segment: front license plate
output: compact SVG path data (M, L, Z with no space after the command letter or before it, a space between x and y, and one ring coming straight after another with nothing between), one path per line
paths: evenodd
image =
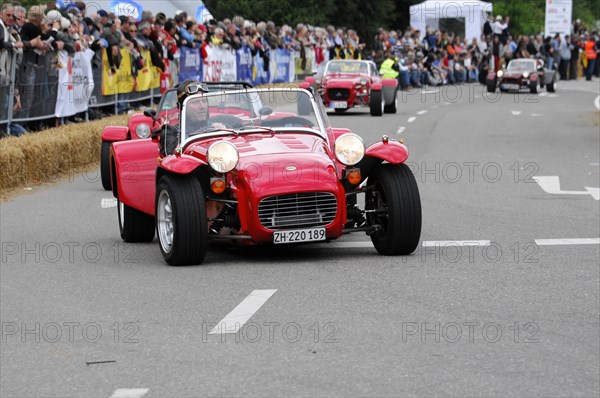
M302 242L321 241L325 240L326 236L325 228L312 228L310 229L291 230L279 231L275 231L273 234L273 244L297 243Z
M519 88L520 87L516 84L505 84L503 88L507 90L518 90Z
M347 102L343 101L331 101L330 103L330 107L336 109L346 109L347 107Z

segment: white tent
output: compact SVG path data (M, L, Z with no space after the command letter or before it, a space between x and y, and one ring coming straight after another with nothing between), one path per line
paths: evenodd
M421 40L425 36L426 28L439 29L439 24L441 19L451 19L464 18L464 28L465 36L469 42L474 38L479 38L482 32L482 28L486 18L486 13L492 13L492 3L475 0L427 0L422 3L410 6L410 27L420 30Z

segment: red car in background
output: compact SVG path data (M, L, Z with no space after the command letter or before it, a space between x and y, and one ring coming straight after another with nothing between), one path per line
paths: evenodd
M199 264L203 262L209 241L218 240L250 245L263 244L292 244L335 240L348 233L363 232L370 236L376 250L383 255L411 254L418 246L421 228L421 203L415 178L407 165L408 151L404 145L385 136L366 148L360 137L347 129L332 127L322 104L307 90L296 88L271 88L221 92L206 92L192 89L178 108L180 113L176 119L169 119L178 99L172 91L165 93L160 110L145 112L160 128L152 132L151 138L134 141L113 142L110 153L110 174L112 191L117 200L120 235L127 242L149 242L157 233L160 250L166 262L171 265ZM205 114L206 123L198 124L198 115ZM358 206L358 195L364 195L364 205Z
M323 69L323 73L306 78L304 82L300 84L301 88L311 89L320 96L326 108L335 110L336 113L342 113L352 108L363 107L368 107L372 116L380 116L384 113L397 113L397 103L398 79L385 79L381 77L375 63L371 61L353 60L331 60L326 63Z

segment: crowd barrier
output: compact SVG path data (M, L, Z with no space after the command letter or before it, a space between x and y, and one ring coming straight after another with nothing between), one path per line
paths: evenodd
M81 113L87 117L90 108L113 107L115 114L129 103L159 99L162 92L180 81L187 79L202 81L246 81L256 85L283 82L292 82L302 78L316 69L314 52L310 51L302 58L298 52L283 49L271 50L254 55L246 45L237 51L211 46L205 48L206 58L201 58L201 49L180 48L180 57L170 64L166 59L167 70L163 73L152 64L149 51L145 50L140 53L144 65L139 71L132 70L132 55L127 49L121 49L121 63L114 73L110 70L105 49L95 53L90 50L81 51L70 57L63 51L39 56L36 64L22 63L18 66L13 61L9 76L0 79L0 98L2 102L0 109L0 128L7 131L10 123L25 123L39 120L70 117Z

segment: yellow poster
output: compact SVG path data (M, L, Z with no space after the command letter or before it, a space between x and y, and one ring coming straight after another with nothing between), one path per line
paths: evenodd
M149 50L145 49L140 51L140 55L141 55L144 62L144 68L138 71L137 84L136 91L140 92L148 90L152 88L160 88L160 70L156 67L152 65L151 58Z
M108 61L107 54L105 50L102 51L102 70L103 74L102 83L102 95L106 96L118 94L123 94L132 92L134 87L134 79L131 72L131 57L129 51L126 49L120 49L122 59L119 67L114 74L111 71Z

